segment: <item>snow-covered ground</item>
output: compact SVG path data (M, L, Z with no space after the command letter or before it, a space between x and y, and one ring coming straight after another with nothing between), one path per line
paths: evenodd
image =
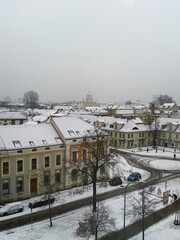
M53 218L53 227L49 228L49 220L44 221L6 231L0 232L0 240L19 240L24 239L29 240L40 239L47 240L51 239L54 240L58 239L67 240L78 240L83 239L76 235L76 230L80 221L89 208L85 207ZM159 236L163 237L163 240L170 239L180 239L180 226L174 225L174 213L173 215L151 227L145 231L145 239L152 240L159 240ZM111 211L111 217L115 219L116 226L117 230L123 227L123 206L124 196L119 196L107 200L102 203ZM166 169L168 164L171 169L180 170L180 161L166 160L163 165L163 159L159 160L154 156L160 156L169 157L172 153L160 151L156 153L153 149L152 151L142 151L143 155L151 156L151 161L147 163L157 168ZM70 202L77 199L89 196L92 196L92 188L90 185L88 188L84 188L84 192L81 194L75 194L76 188L69 191L64 191L59 194L55 194L56 202L52 205L57 205L66 202ZM156 184L154 194L157 194L157 190L160 188L162 193L166 189L171 191L179 191L180 179L175 179L171 180L168 180L167 183L163 182ZM132 166L129 166L121 156L119 159L120 163L118 169L114 169L111 174L114 175L119 175L127 177L132 169ZM132 197L139 197L138 191L126 194L127 210L131 207L131 201ZM139 171L142 175L142 181L149 177L149 173L145 171L133 167L133 171ZM112 187L108 185L107 187L97 187L98 193L111 190L118 187ZM19 214L31 213L28 207L29 200L23 201L25 208L24 212ZM156 209L164 207L162 201L159 197L159 203L156 204ZM128 216L126 218L126 225L130 224L132 217ZM141 239L141 234L132 238L132 240L136 240ZM39 211L43 208L37 208L32 211ZM124 179L123 183L124 187L127 183ZM12 215L4 218L10 218L14 216ZM142 152L134 150L139 154ZM157 197L150 196L152 199ZM171 204L170 198L168 204ZM3 216L0 221L4 219ZM77 189L82 189L81 187Z

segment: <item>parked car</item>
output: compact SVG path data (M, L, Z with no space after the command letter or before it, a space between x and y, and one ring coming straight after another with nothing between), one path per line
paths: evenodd
M44 206L48 204L49 204L49 201L48 196L45 196L41 197L42 198L36 200L32 202L29 202L29 208L34 208ZM50 203L52 203L56 200L55 199L53 196L50 196Z
M134 172L132 173L128 176L127 180L132 182L139 181L141 178L141 174L138 172Z
M113 186L121 185L122 183L122 181L120 177L116 177L112 179L109 181L109 183L112 187Z
M0 208L0 216L4 216L15 213L22 212L24 209L24 207L22 203L20 202L14 202L9 204L8 204Z

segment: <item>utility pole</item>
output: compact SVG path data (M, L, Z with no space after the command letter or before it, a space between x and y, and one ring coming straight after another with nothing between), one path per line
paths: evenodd
M126 226L125 227L126 213L126 195L127 187L128 187L130 183L129 183L125 186L124 199L124 221L123 234L123 240L127 239L126 238L125 228Z
M144 240L144 235L145 225L145 221L144 223L145 219L145 198L144 193L144 189L143 187L142 194L142 240Z

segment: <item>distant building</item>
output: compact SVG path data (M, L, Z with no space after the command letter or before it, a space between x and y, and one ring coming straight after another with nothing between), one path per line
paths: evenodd
M76 105L77 108L83 109L87 107L99 107L100 105L101 104L97 103L97 101L93 99L93 97L91 93L89 92L86 96L85 100L81 101L83 102L78 102Z
M172 114L177 113L179 109L176 103L164 103L160 108L161 112L163 113Z
M122 118L109 118L111 119L106 118L106 122L102 119L103 120L99 119L93 124L97 127L99 127L110 135L111 139L111 144L115 147L128 149L127 148L141 147L148 146L152 144L149 126L144 124L140 118L130 119L130 120Z
M0 112L0 125L20 125L26 122L28 121L26 120L28 120L26 116L20 112Z

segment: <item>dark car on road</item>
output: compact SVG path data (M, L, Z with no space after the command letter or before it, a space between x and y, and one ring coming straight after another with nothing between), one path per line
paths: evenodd
M127 180L132 182L139 181L141 178L141 174L138 172L133 172L128 176Z
M34 201L30 202L29 203L29 208L34 208L44 206L49 204L49 201L48 196L43 196L43 197ZM52 195L50 198L50 203L54 203L55 199Z
M112 179L109 181L109 183L112 187L113 186L121 185L122 183L122 181L120 177L116 177Z

